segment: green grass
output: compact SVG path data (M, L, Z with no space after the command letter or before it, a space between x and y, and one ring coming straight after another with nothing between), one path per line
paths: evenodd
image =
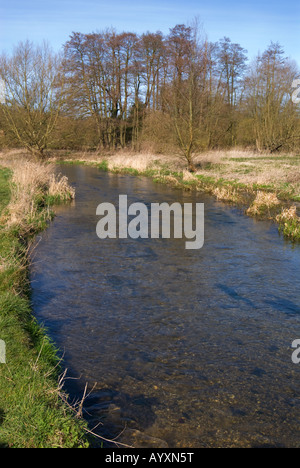
M58 380L60 369L57 351L44 330L39 325L32 314L30 299L30 285L28 279L28 269L27 244L21 236L17 229L8 229L3 223L0 227L0 339L4 340L6 345L6 363L0 363L0 447L21 448L53 448L58 447L67 448L88 447L88 442L85 434L85 423L81 420L75 418L72 410L62 400ZM6 169L0 168L0 214L4 212L10 198L10 180L11 172ZM45 215L41 206L41 218L45 220ZM41 222L36 222L37 229L41 227Z
M268 155L266 156L238 157L224 158L224 160L239 162L261 161L268 161L274 163L278 161L299 164L300 159L300 155L292 156L284 155L276 156Z
M10 170L6 168L2 168L0 171L0 215L8 203L10 199L10 190L9 181L11 176L11 172Z
M285 222L279 223L279 231L283 233L284 236L290 239L295 242L300 242L300 221L295 219L291 220L286 220Z

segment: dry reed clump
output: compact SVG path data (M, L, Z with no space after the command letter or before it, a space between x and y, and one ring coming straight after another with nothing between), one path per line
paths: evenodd
M272 210L277 209L280 204L280 202L277 197L275 193L267 193L262 191L258 191L255 199L251 205L245 212L249 215L267 215L272 218Z
M73 188L69 186L67 178L60 175L55 175L54 170L54 166L30 161L19 160L21 161L15 161L9 165L13 172L11 183L11 200L7 208L8 214L7 225L26 225L35 219L42 206L45 209L49 218L49 206L51 199L55 201L66 201L74 198L75 192Z
M108 168L111 170L123 168L130 168L142 172L146 171L150 166L154 164L157 159L154 155L146 154L147 153L137 155L128 153L117 153L116 155L112 156L107 159L108 164Z
M280 226L279 228L284 234L286 236L290 238L295 241L300 241L300 218L297 214L297 210L295 205L291 206L291 207L283 209L279 215L277 215L276 220Z
M289 221L296 221L300 223L300 217L298 217L297 213L297 209L295 205L291 206L292 207L282 209L281 213L276 217L277 222L281 223L285 223Z
M181 160L181 159L173 155L165 155L152 153L142 152L138 153L134 153L127 151L120 151L106 158L109 170L120 169L132 169L142 173L150 169L157 169L158 171L162 168L167 168L172 171L180 171L184 170L185 164Z
M238 195L236 189L233 189L235 188L228 186L230 187L217 187L213 188L212 192L216 197L219 200L229 201L234 202L238 201Z
M172 185L174 187L181 187L181 185L177 178L172 175L164 175L160 176L161 179L164 183Z
M185 169L182 173L183 182L184 181L189 181L187 182L193 181L195 181L199 180L195 177L195 175L190 172L186 170Z
M74 199L75 197L75 189L69 185L68 178L65 176L58 175L57 177L54 173L50 175L49 182L49 186L48 190L49 196L54 197L58 197L62 200Z

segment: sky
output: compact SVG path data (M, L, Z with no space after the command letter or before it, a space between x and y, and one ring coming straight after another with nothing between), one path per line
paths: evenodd
M118 32L128 31L138 33L162 31L165 35L177 24L191 24L196 16L202 26L208 40L214 42L226 36L246 49L250 60L266 49L271 41L280 43L287 56L295 60L300 68L300 0L230 0L130 0L5 0L0 0L0 53L5 52L10 53L17 44L28 39L36 43L48 41L54 50L59 50L73 32L91 33L113 27Z

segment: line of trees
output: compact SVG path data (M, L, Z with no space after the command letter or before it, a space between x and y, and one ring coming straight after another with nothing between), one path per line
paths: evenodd
M239 146L255 147L259 151L295 150L300 147L300 119L299 106L292 102L292 82L300 76L295 62L286 58L282 47L277 43L273 43L249 65L247 51L226 37L215 43L209 42L197 27L180 24L171 29L167 36L160 32L138 35L131 32L119 33L113 30L89 34L73 33L63 48L63 54L54 54L46 44L38 48L29 42L19 44L11 56L1 55L0 60L0 75L5 84L6 101L1 105L0 120L0 144L24 146L42 158L47 148L53 148L113 150L130 146L134 150L149 149L156 152L179 152L185 159L190 170L194 170L192 154L209 149Z

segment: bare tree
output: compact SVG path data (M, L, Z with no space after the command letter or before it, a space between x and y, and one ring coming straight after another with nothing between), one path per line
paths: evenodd
M62 102L62 80L60 70L61 62L59 56L52 53L49 47L45 42L42 46L34 46L30 41L22 42L16 47L12 56L2 55L0 59L0 74L5 84L5 102L1 107L6 123L7 129L16 141L32 153L38 158L43 158L58 117Z
M188 170L194 173L195 169L193 159L193 154L199 145L199 140L203 118L203 105L206 92L206 84L207 67L208 63L206 51L206 41L200 41L197 36L198 31L196 27L187 27L184 25L178 25L171 29L168 39L169 63L169 81L164 92L165 101L167 102L167 108L172 120L174 130L180 151L183 157L187 161Z
M71 123L75 118L91 131L93 147L114 149L131 144L137 150L140 144L154 143L163 148L177 149L186 162L189 170L194 171L193 155L198 151L210 148L222 148L242 144L256 146L260 150L267 149L272 151L293 146L299 132L299 113L290 98L292 80L298 77L296 67L284 57L279 44L272 44L253 66L246 69L246 50L226 37L216 43L209 43L197 25L189 26L181 24L171 29L167 37L160 32L138 35L128 32L118 33L113 29L90 34L73 33L65 47L64 70L66 85L64 113ZM166 140L166 128L170 133Z
M296 65L288 59L284 57L284 52L281 46L277 43L271 43L267 50L260 56L258 56L255 62L252 66L245 81L246 85L247 107L253 120L256 144L257 150L268 150L272 152L276 151L284 147L288 149L297 137L299 140L298 125L298 117L296 108L293 104L290 96L291 90L291 83L298 73Z
M219 43L219 53L218 51L219 64L220 78L224 84L228 104L232 108L237 104L239 81L242 77L242 73L245 71L247 58L246 55L246 50L242 48L239 44L233 43L231 41L228 37L224 37Z

